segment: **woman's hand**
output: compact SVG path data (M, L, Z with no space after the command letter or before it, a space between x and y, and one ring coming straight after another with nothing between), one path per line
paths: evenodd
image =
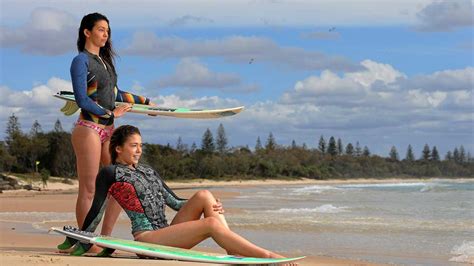
M212 206L214 211L218 212L219 214L223 214L225 212L223 208L222 204L219 198L216 199L216 204L215 204Z
M132 104L128 103L124 103L115 108L113 112L114 113L114 117L118 118L119 117L123 116L126 112L130 111L132 107Z

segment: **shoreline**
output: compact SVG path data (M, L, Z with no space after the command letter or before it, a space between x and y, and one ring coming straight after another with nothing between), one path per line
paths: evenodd
M339 179L319 180L307 178L295 179L246 179L224 180L200 179L178 180L165 180L167 184L174 189L214 188L216 187L239 186L244 186L283 185L327 185L332 184L336 185L341 184L379 184L402 183L416 183L430 181L441 181L446 180L460 182L473 181L474 178L469 178L461 177L457 178L435 177L428 178L392 178L382 179L368 178L346 179ZM37 193L41 194L48 193L73 193L77 191L78 187L78 183L77 179L69 179L70 185L59 181L52 182L48 182L47 186L43 189L41 181L35 181L30 184L41 188L41 190L28 190L24 189L8 190L3 190L0 194L22 194ZM54 178L57 180L61 178Z

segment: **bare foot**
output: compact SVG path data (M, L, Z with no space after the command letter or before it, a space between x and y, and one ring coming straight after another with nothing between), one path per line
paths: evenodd
M269 252L269 258L285 258L285 257L279 254L273 252Z
M96 254L101 252L104 249L98 246L94 245L86 252L88 253L92 253Z
M269 252L269 257L272 258L287 258L279 254L273 252ZM287 266L296 266L300 264L294 262L290 262L282 265Z

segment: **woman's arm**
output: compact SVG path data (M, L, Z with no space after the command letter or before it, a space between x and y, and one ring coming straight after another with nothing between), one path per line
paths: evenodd
M88 64L88 59L87 55L81 53L73 59L70 70L74 94L76 102L80 108L103 118L110 118L111 114L111 111L106 109L99 105L87 96L87 86Z
M149 105L150 103L150 99L143 96L136 95L131 93L120 90L118 87L115 87L116 91L116 101L121 102L133 103Z
M184 199L177 196L166 184L156 171L155 170L155 175L160 179L163 185L163 194L166 204L174 210L177 211L187 202L187 199Z

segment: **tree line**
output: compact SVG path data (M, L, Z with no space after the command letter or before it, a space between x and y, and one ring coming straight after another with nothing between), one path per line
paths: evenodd
M215 136L209 128L204 131L199 147L195 142L190 147L179 137L175 145L165 145L145 143L143 147L142 162L148 164L159 171L162 176L168 179L180 179L201 178L218 179L293 178L331 179L412 177L474 177L474 161L470 153L466 153L464 146L456 147L441 158L436 146L425 145L420 156L416 158L412 146L408 146L405 156L401 159L396 147L392 146L386 157L372 154L367 146L361 146L359 142L343 145L343 141L331 136L327 142L324 136L320 136L317 148L308 148L306 144L298 145L294 140L287 146L278 144L271 131L263 144L259 136L252 150L249 146L230 147L224 127L221 123L217 129ZM54 129L48 133L43 132L39 123L35 121L29 133L22 133L17 116L12 115L7 124L5 141L0 142L0 171L5 171L25 173L42 171L52 175L75 178L76 174L75 158L70 139L72 134L63 130L60 121L56 121Z

